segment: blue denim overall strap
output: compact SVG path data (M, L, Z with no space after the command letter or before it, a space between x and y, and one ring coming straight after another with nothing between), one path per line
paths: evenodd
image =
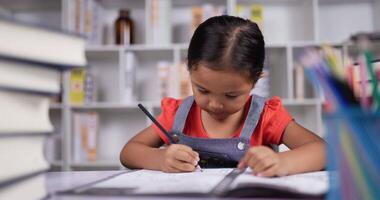
M258 122L265 103L265 98L255 95L253 95L248 113L241 132L240 137L236 138L198 138L185 135L183 131L188 114L193 104L194 100L193 96L187 97L180 106L176 113L173 126L172 131L178 135L179 139L179 144L184 144L199 152L207 152L211 155L221 156L225 159L233 161L238 162L245 153L249 147L251 136Z

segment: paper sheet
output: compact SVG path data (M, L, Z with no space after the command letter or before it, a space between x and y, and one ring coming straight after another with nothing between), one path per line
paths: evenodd
M318 195L326 193L328 189L328 174L326 171L320 172L316 172L299 174L281 177L267 178L262 177L258 177L252 174L251 171L246 171L246 172L237 177L230 185L230 189L232 189L243 185L255 187L253 186L268 186L268 188L272 188L276 189L277 188L282 189L286 191L291 191L296 193L300 193L314 195Z
M125 173L105 181L95 184L91 189L102 188L114 188L127 189L131 191L135 194L144 194L148 193L163 194L188 193L210 193L221 180L234 169L228 168L223 168L221 169L203 169L203 173L199 171L187 173L165 173L160 171L146 170L140 170L138 171ZM254 191L255 185L272 189L312 195L320 195L326 193L328 189L328 176L327 172L317 172L300 174L281 177L267 178L258 177L252 174L250 170L248 170L244 173L239 175L231 184L228 190L234 189L241 186L250 186Z
M105 181L96 184L91 188L135 188L132 192L136 194L143 193L208 193L233 169L227 168L223 168L221 169L205 169L201 172L199 171L187 173L165 173L160 171L144 170L138 170L140 171L126 173Z

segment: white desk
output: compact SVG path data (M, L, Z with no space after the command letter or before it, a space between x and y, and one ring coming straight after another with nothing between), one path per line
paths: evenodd
M160 197L162 198L154 197L135 197L137 196L132 197L98 196L100 197L92 196L75 196L55 195L55 193L79 187L96 182L97 181L108 178L126 171L77 171L73 172L52 172L46 173L46 185L48 193L53 194L46 199L51 200L93 200L91 199L98 200L105 199L109 200L132 199L169 199L169 197ZM195 198L187 198L180 198L186 200L197 199ZM178 197L173 197L172 199L178 199ZM216 199L214 198L206 198L209 199ZM227 199L226 197L222 199Z
M48 193L50 194L47 199L50 200L89 200L96 199L94 200L103 199L111 200L128 199L184 199L188 200L195 199L199 199L201 198L189 197L180 197L182 198L174 197L169 197L165 196L161 197L154 196L150 197L126 196L98 196L90 195L92 196L78 195L67 195L61 194L58 192L68 190L80 187L85 187L91 185L96 182L110 178L123 173L128 172L125 170L118 171L87 171L65 172L50 172L45 174L46 182L46 188ZM237 200L239 198L218 198L221 199L233 199ZM219 199L217 198L206 198L209 199Z

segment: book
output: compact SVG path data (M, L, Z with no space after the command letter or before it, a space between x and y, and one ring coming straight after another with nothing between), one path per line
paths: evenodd
M123 72L121 78L122 83L120 89L120 96L121 102L126 103L132 103L136 101L137 100L136 93L136 66L138 66L138 60L136 57L135 53L131 52L126 52L125 55L125 63L123 68Z
M161 45L166 45L171 43L171 14L172 10L171 5L171 0L164 0L166 1L158 0L151 0L149 6L148 4L149 9L148 18L148 26L146 26L151 28L151 31L148 32L146 38L148 44Z
M304 74L304 70L303 66L297 63L296 63L293 70L294 72L294 98L298 100L302 100L305 99L305 82L306 80Z
M76 190L76 189L65 191L66 194L100 195L104 194L117 196L119 195L128 196L182 196L205 197L292 197L321 198L325 195L328 189L328 176L327 172L317 172L269 178L259 177L253 175L251 170L242 171L230 168L222 168L218 169L205 169L198 171L187 173L167 173L159 171L149 170L144 170L130 171L106 180L95 183L84 189Z
M1 57L14 60L19 60L22 62L28 62L43 63L47 65L56 66L62 68L75 67L79 67L87 65L87 62L85 56L85 43L83 38L72 34L64 33L60 30L45 28L39 26L35 26L11 20L6 20L2 18L0 20L0 53Z
M256 4L246 5L240 4L236 4L235 9L236 16L238 16L245 19L248 19L256 23L258 23L257 24L262 32L263 32L264 20L264 7L262 4L254 3Z
M97 113L95 112L82 113L76 112L78 113L73 113L73 143L74 145L73 158L75 162L86 161L95 161L97 156L97 144L99 117Z
M98 1L94 0L76 0L74 1L67 1L69 9L68 20L68 26L70 30L86 37L86 43L89 45L99 45L103 44L103 30L104 26L102 16L103 18L104 9L102 5Z
M250 20L256 23L258 23L257 24L262 32L263 32L264 21L263 18L263 5L261 4L253 4L251 5L250 16Z
M156 67L157 65L157 72L159 83L158 95L160 98L161 99L165 97L169 96L170 76L170 69L172 64L171 62L162 60L163 61L158 61Z
M69 100L70 104L74 104L81 105L85 103L85 91L84 87L85 84L86 70L82 68L83 69L75 69L71 70L70 74L69 87Z
M192 95L192 91L190 77L188 69L187 71L187 66L185 62L181 62L180 64L179 62L179 82L180 86L179 90L180 90L179 94L180 98L184 98L188 96Z
M19 181L1 188L0 189L0 199L45 199L48 195L48 193L46 187L46 179L44 174L40 173L39 173L23 181Z
M42 134L37 135L29 135L10 137L12 136L1 136L0 143L0 161L2 163L0 166L0 172L7 172L5 173L0 173L0 185L11 181L37 172L46 171L49 167L44 155L44 146L46 135Z
M45 95L30 93L25 93L16 91L0 90L0 108L1 112L0 116L0 136L6 134L17 134L40 133L47 133L53 131L53 127L51 122L49 118L49 97Z
M24 90L34 92L47 93L56 94L60 92L60 85L61 77L60 71L49 67L44 67L41 65L35 64L33 63L19 62L12 60L0 59L0 87L2 88Z

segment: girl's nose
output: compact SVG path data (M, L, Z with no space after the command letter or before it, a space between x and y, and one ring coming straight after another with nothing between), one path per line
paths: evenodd
M216 111L220 110L224 108L224 106L220 101L214 100L210 100L209 102L209 106L212 110Z

